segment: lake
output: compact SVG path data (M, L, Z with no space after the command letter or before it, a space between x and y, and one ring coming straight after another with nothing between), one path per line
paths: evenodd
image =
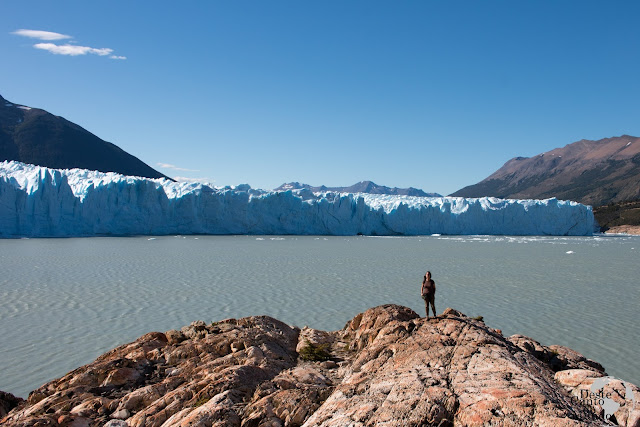
M532 337L545 345L558 344L568 346L603 364L608 374L640 385L640 325L636 318L640 294L637 282L640 271L640 236L596 236L590 237L428 236L420 237L230 236L181 236L0 240L0 326L3 330L0 351L0 389L23 397L39 386L93 360L105 351L133 340L147 332L177 329L199 319L210 322L227 318L266 314L296 326L332 330L341 329L349 319L370 307L390 303L405 305L424 316L424 306L419 294L422 275L430 269L437 286L436 308L439 313L449 306L471 316L483 316L487 325L502 330L505 336L517 333Z

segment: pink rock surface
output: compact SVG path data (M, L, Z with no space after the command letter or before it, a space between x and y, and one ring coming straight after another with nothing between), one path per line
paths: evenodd
M565 347L546 347L532 339L518 335L506 338L497 330L449 308L441 316L427 320L406 307L387 305L367 310L348 322L343 330L328 332L306 328L301 331L272 318L261 316L226 320L209 325L197 321L179 331L154 332L104 354L95 361L33 391L27 401L12 409L0 422L1 426L72 425L103 426L304 426L539 425L602 425L603 408L581 404L575 397L576 392L606 375L600 365ZM303 361L297 352L308 343L322 345L330 350L330 361ZM618 398L617 421L636 426L640 417L628 400ZM606 390L621 392L621 384L610 381Z

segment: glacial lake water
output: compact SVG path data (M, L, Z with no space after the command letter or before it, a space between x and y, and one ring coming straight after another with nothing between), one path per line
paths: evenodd
M637 316L640 299L640 236L555 237L455 236L397 237L237 236L160 236L155 238L141 237L0 240L0 389L24 397L33 389L95 359L109 349L131 341L147 332L177 329L199 319L210 322L226 318L265 314L300 327L305 326L334 331L364 309L387 303L406 305L424 316L424 307L419 295L421 277L428 268L437 284L436 307L439 313L450 306L470 316L483 316L487 325L502 330L505 336L517 333L527 335L546 345L557 344L568 346L603 364L608 374L640 385L640 323Z

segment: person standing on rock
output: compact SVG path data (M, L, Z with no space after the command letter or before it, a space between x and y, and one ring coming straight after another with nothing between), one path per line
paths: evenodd
M436 317L435 302L435 293L436 289L435 282L431 278L431 272L427 271L424 277L422 282L421 295L425 302L426 316L429 320L429 305L430 303L433 312L433 316Z

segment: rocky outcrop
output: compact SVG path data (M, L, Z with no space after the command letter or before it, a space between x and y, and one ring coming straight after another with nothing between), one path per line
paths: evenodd
M8 412L17 407L24 402L24 400L9 393L4 392L0 391L0 419L6 416Z
M24 405L12 410L0 423L9 426L59 425L64 426L349 426L494 425L601 425L605 415L624 425L638 425L639 414L632 406L640 397L636 386L607 378L601 365L563 346L547 347L523 335L508 337L478 321L449 308L438 318L424 319L406 307L387 305L367 310L354 318L340 331L328 332L305 328L301 330L264 316L224 320L210 325L197 321L181 330L147 334L132 343L114 349L93 362L33 391ZM602 407L581 397L581 391L593 388L594 381L603 381L602 393L619 393L610 400L618 405Z
M640 388L634 385L615 378L605 376L604 373L586 369L570 369L556 372L555 380L573 395L577 401L587 404L602 418L613 424L636 427L640 425Z

